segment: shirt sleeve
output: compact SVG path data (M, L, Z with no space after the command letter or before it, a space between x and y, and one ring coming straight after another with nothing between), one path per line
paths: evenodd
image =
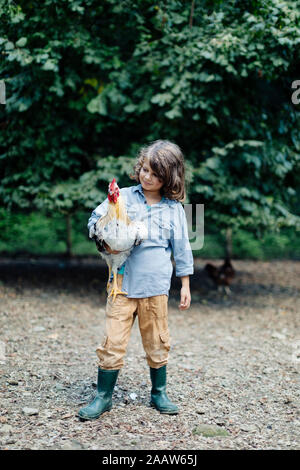
M176 277L180 277L194 274L194 264L193 257L188 235L188 231L186 215L181 203L176 204L174 219L174 224L173 229L171 233L171 245L176 266Z
M93 229L92 229L94 225L97 221L100 218L104 215L106 214L107 210L108 203L108 199L106 198L103 202L94 209L88 221L87 227L88 227L90 239L93 235Z

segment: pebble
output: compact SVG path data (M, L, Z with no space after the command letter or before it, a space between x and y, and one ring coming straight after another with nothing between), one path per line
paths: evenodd
M23 410L22 410L24 414L29 416L33 415L37 415L39 414L39 410L35 408L25 407L24 406Z
M275 370L273 368L269 367L265 368L262 372L265 374L269 374L273 372Z
M46 328L41 326L37 326L33 328L32 331L35 332L41 332L46 330Z
M63 384L59 383L58 382L55 386L55 388L58 392L59 391L65 390L65 386Z
M18 385L18 381L14 380L9 380L8 383L10 385Z
M202 424L197 426L192 431L193 435L201 435L205 437L224 437L229 436L229 434L227 430L221 427L213 425Z
M78 441L74 440L72 440L65 442L61 447L62 450L79 450L84 449L84 445Z
M13 439L9 439L5 441L4 444L6 445L15 444L17 441Z
M244 424L240 426L240 428L242 431L252 433L257 431L256 427L254 425L250 425Z
M286 338L286 336L280 333L276 332L274 332L271 337L272 338L281 340L285 340Z
M13 426L8 424L4 424L0 426L0 433L2 434L11 433L13 430Z
M137 396L137 394L136 393L131 393L129 396L132 400L136 400Z
M53 416L53 412L50 410L46 410L48 409L42 411L42 415L43 417L48 419Z

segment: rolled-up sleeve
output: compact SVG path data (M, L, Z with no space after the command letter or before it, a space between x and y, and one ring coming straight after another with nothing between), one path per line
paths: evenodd
M176 204L173 223L173 229L171 233L171 237L170 241L176 266L176 276L180 277L194 274L194 264L192 252L189 240L187 222L185 212L181 204Z

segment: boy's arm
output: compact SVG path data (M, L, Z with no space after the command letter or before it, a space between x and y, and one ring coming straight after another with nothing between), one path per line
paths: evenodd
M184 310L189 308L191 301L191 297L189 280L189 276L184 276L182 277L181 278L182 285L181 290L181 297L179 306L180 310Z
M176 206L173 223L174 225L171 234L170 240L174 258L176 266L176 277L183 277L191 275L194 273L194 264L193 257L188 235L188 230L186 216L183 207L179 202Z
M184 210L181 204L177 204L174 221L174 226L171 238L171 244L176 267L176 277L180 277L182 282L181 293L181 299L179 307L181 310L188 309L190 305L191 299L189 280L189 275L194 274L194 265L191 247L189 242L187 222Z

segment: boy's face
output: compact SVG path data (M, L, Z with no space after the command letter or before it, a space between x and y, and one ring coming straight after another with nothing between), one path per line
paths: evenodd
M144 190L150 191L156 193L160 190L164 183L161 179L159 179L156 173L152 171L148 159L145 159L140 171L139 178L142 186Z

